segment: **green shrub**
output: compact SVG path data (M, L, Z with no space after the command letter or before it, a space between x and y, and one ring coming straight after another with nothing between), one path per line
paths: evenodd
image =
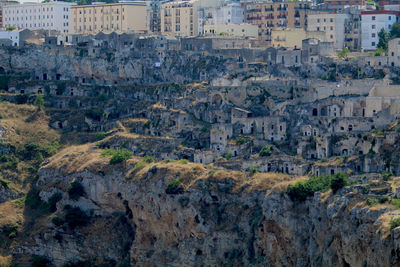
M56 211L57 207L56 209L56 205L62 198L62 194L58 192L56 193L54 193L48 200L48 208L51 213Z
M54 155L60 150L61 146L57 141L53 141L55 142L49 142L40 146L40 150L41 154L45 157L50 157Z
M120 163L129 159L133 156L132 152L126 150L122 150L118 149L116 154L113 155L110 160L110 164L112 165Z
M373 206L379 204L379 200L377 199L372 199L370 198L366 200L366 204L370 206Z
M80 197L85 195L85 191L81 183L77 181L74 181L70 183L67 190L69 197L72 200L77 201Z
M315 192L320 191L325 191L331 188L334 193L340 189L348 184L348 179L344 174L340 173L335 175L319 176L314 176L306 180L299 181L294 184L289 186L287 190L287 193L292 200L295 200L300 202L305 201L308 197L313 196Z
M90 218L89 216L78 207L72 207L68 205L67 204L64 208L65 212L65 221L68 225L69 227L73 229L79 226L84 226L89 222Z
M395 206L396 208L400 209L400 199L391 199L391 204Z
M166 189L166 193L169 194L182 194L184 190L183 191L183 187L181 185L181 181L178 179L174 179L176 180L169 181L169 182Z
M138 171L144 168L147 164L145 161L138 161L140 162L136 163L133 170L136 171Z
M39 110L40 110L44 107L44 103L45 104L43 95L39 94L40 95L37 95L35 99L34 104L38 109Z
M389 179L392 177L392 173L391 172L383 171L382 170L381 176L382 174L382 179L385 181L391 180Z
M16 237L17 234L18 224L14 223L9 223L4 225L0 228L0 232L2 233L6 236L10 238L12 238Z
M189 162L189 160L185 159L180 159L178 162L182 164L188 164Z
M400 217L398 218L392 219L390 222L390 228L391 230L400 226Z
M126 160L131 158L133 156L132 152L122 149L115 150L113 149L104 149L101 154L102 157L107 156L111 156L110 163L112 165L120 163ZM150 158L147 158L147 160L150 160Z
M56 215L52 217L51 221L55 226L59 226L63 225L64 221L63 219Z
M5 162L5 164L3 165L5 169L17 169L19 161L19 159L13 155L4 155L1 159L2 162Z
M104 132L98 132L96 135L96 141L98 141L102 140L106 137L106 133Z
M267 145L263 147L259 153L259 156L263 157L267 157L271 155L272 153L272 149L270 148L273 148L269 145Z
M252 166L249 168L249 172L253 174L257 173L258 172L258 168L256 166Z
M349 183L348 179L346 175L342 173L339 173L331 177L331 182L330 186L333 192L334 193L335 193L342 188L348 185L349 185Z
M223 156L225 159L230 160L232 157L232 153L230 152L226 152Z
M101 156L103 157L108 156L112 156L116 154L116 150L107 148L105 149L101 152Z
M10 182L9 181L4 179L0 179L0 186L1 186L5 189L9 189L9 186Z
M146 163L150 163L155 161L155 157L153 156L144 156L143 159Z
M240 145L245 144L247 142L246 138L242 137L238 137L236 140L236 143Z

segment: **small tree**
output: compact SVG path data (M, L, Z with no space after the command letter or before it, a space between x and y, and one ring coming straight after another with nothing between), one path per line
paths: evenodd
M5 29L8 31L13 31L17 28L14 26L9 26Z
M272 150L270 145L267 145L263 147L259 153L259 156L263 157L267 157L271 155L272 154Z
M44 99L43 95L37 95L35 101L34 100L34 105L39 109L37 110L41 110L44 106Z
M338 56L339 58L344 60L347 59L348 59L348 55L350 52L350 50L346 47L344 48L340 51L338 52Z
M331 180L331 184L330 186L333 192L334 193L338 192L337 191L345 186L349 185L349 182L347 176L343 173L339 173L334 176L333 176Z
M388 47L389 35L383 27L379 32L378 34L379 40L377 47L383 49L385 51L387 51Z
M391 26L390 33L390 39L399 38L400 38L400 25L399 23L395 23Z

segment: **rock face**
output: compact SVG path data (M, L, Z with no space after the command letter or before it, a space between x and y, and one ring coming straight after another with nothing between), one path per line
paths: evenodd
M88 224L72 229L66 225L54 226L50 221L51 216L43 221L41 226L36 225L32 231L30 240L14 250L15 254L29 253L48 257L58 266L70 261L103 259L114 264L125 261L142 266L204 266L228 265L235 266L397 266L400 262L400 237L396 228L390 233L387 226L388 207L380 206L370 208L361 204L362 196L349 188L342 189L335 196L331 192L319 193L304 203L294 203L284 194L282 180L259 176L247 176L243 173L204 169L203 165L181 162L168 162L149 163L141 169L135 166L138 160L134 159L115 165L108 165L108 158L100 156L100 152L94 148L79 148L74 151L61 152L40 170L38 183L41 199L46 200L56 192L62 193L62 198L57 204L57 215L63 218L66 205L81 208L90 218ZM71 181L79 181L86 193L76 201L72 200L66 191ZM178 190L166 192L167 188L175 178L181 181Z
M89 83L101 85L108 84L132 84L133 80L136 84L164 82L172 82L181 83L200 79L200 73L206 72L209 78L219 77L227 74L226 64L230 62L214 56L203 56L199 55L189 56L183 53L174 51L168 51L164 61L158 68L154 65L160 60L156 57L138 57L128 52L114 52L110 58L106 58L102 56L84 56L78 54L82 49L75 48L65 49L38 47L36 49L29 47L30 48L12 49L0 49L0 67L7 71L25 72L32 76L33 80L37 79L52 80L60 79L73 81L78 80L84 83ZM47 78L42 78L44 74Z

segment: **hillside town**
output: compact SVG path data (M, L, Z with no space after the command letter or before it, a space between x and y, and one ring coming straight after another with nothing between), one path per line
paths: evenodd
M0 0L0 266L333 266L381 267L400 266L400 0L263 1L259 0L120 1L92 2L88 0L70 1L17 2Z

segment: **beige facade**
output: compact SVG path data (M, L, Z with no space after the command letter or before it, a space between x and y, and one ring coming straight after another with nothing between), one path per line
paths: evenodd
M195 1L184 2L178 1L180 2L171 2L162 4L161 9L161 33L165 35L179 36L182 37L194 36L198 35L198 9Z
M99 4L75 6L72 9L72 32L76 34L95 34L99 32L106 32L104 33L113 32L123 33L134 32L148 32L148 11L146 2L121 2L123 3L103 4Z
M258 26L259 30L259 39L269 42L271 41L271 31L275 29L296 28L306 28L307 22L307 14L309 13L311 6L311 2L303 1L283 1L279 2L252 2L244 3L245 11L245 22Z
M215 25L204 25L204 33L206 36L219 35L233 36L248 37L252 37L257 38L258 36L258 28L256 25L248 24L217 24Z
M302 49L302 41L310 38L317 39L321 41L326 41L326 36L324 32L318 31L320 32L314 31L307 31L302 28L289 28L282 30L272 30L271 35L271 45L274 47L280 47L295 48Z

